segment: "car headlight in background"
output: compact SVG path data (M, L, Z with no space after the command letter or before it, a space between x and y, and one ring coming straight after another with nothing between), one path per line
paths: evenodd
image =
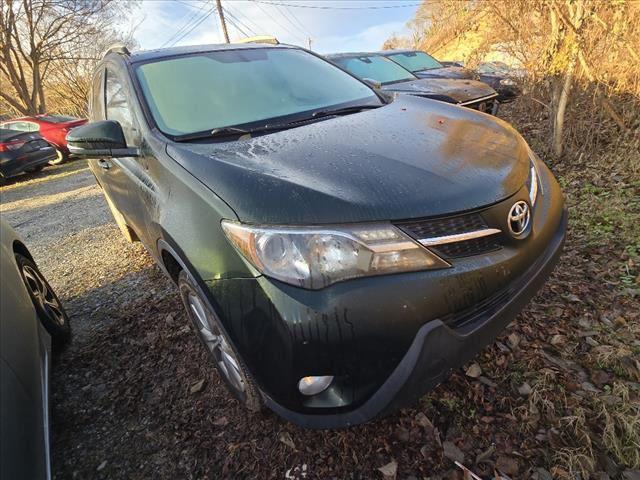
M500 80L500 85L508 86L512 86L516 84L515 83L512 79L508 78L505 78Z
M223 219L222 227L229 240L256 269L268 276L292 285L310 289L319 289L340 281L360 277L450 267L448 263L413 240L394 226L387 224L320 227L277 227L249 225Z

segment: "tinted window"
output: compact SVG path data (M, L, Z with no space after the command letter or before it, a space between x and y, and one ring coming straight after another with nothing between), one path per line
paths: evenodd
M106 72L105 98L105 105L106 119L118 121L122 127L128 144L136 144L136 137L133 119L126 96L126 91L123 82L117 77L115 73L107 69Z
M15 122L11 122L3 124L2 127L5 128L17 131L26 132L35 132L39 131L39 125L35 123L31 122L23 121L17 121Z
M64 123L73 121L78 120L78 118L69 116L55 115L42 115L38 116L39 120L50 123Z
M432 57L423 52L407 52L403 53L400 53L389 55L389 58L396 62L409 71L413 72L438 68L442 68L444 66Z
M247 124L343 104L380 102L372 90L365 85L328 62L301 50L286 48L259 48L253 49L224 50L161 60L143 64L137 68L137 75L152 116L160 129L171 136L204 131L227 126Z

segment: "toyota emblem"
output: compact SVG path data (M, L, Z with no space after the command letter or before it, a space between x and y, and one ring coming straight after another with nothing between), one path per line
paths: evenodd
M514 237L520 237L528 228L530 220L530 207L526 202L521 200L515 203L511 208L508 215L508 226L511 233Z

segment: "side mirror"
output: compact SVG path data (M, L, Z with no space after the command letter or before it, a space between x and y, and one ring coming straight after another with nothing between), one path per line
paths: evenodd
M67 144L69 150L72 154L84 157L134 157L139 155L139 150L136 148L128 148L122 127L117 121L109 120L92 122L72 129L66 136Z
M382 83L376 80L375 80L368 78L363 78L362 81L375 90L380 90L382 87Z

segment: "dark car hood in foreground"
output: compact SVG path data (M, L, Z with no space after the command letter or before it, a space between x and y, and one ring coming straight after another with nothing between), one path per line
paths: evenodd
M474 79L474 73L466 68L458 67L442 67L444 68L439 68L417 71L413 73L420 78L439 78L462 79Z
M319 122L246 140L204 144L188 143L169 143L166 152L230 205L242 221L254 223L293 224L333 223L417 218L463 211L491 204L515 193L526 181L529 163L526 142L507 123L469 109L405 94L391 104L375 109Z
M416 95L427 95L433 98L446 98L456 103L462 103L496 94L493 89L484 83L473 80L450 79L438 78L432 78L430 79L421 79L384 85L382 86L382 90L387 92L413 94Z

